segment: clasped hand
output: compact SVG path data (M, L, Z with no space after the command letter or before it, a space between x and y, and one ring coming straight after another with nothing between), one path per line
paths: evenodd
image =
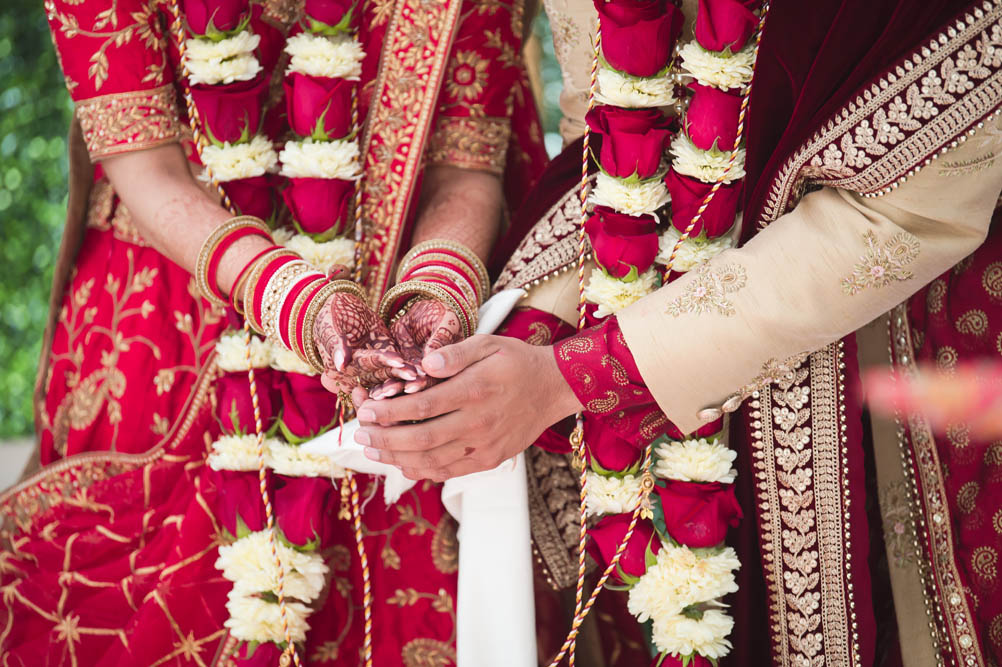
M350 294L336 294L316 322L316 340L327 368L321 380L329 391L350 391L362 427L354 436L371 459L397 466L407 478L439 481L496 467L532 444L547 427L578 411L582 406L559 372L551 347L535 346L509 337L476 335L463 341L458 318L437 300L418 301L388 328L362 300Z

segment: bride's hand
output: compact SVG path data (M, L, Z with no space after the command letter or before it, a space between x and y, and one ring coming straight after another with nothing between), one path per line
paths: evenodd
M314 339L326 369L321 378L324 387L332 392L350 392L355 386L370 387L387 383L398 384L402 387L404 382L419 379L413 366L404 361L386 326L363 300L351 293L340 292L331 296L324 305L314 325Z
M428 354L444 346L459 342L463 339L462 329L457 315L442 302L431 299L424 299L414 303L405 314L398 318L391 327L391 333L404 360L413 366L417 371L418 377L405 383L393 378L370 391L370 397L374 399L388 398L401 392L414 393L423 390L438 381L421 370L421 360Z

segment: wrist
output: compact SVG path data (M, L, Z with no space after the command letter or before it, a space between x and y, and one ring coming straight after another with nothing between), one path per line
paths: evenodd
M537 367L541 372L541 376L546 379L542 386L546 387L544 392L546 396L553 398L546 403L552 407L551 423L555 423L567 417L582 411L584 406L565 377L558 364L553 346L532 346L533 350L537 351Z

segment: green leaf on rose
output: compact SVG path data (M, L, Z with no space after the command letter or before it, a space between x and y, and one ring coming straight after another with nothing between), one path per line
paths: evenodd
M239 24L231 30L226 31L220 30L214 26L213 18L211 16L207 25L205 34L196 36L208 39L214 42L220 42L236 35L244 31L250 23L252 13L248 12L241 20ZM196 35L188 26L189 33Z
M635 475L639 472L640 466L639 461L629 468L621 471L615 470L609 470L600 465L596 457L591 456L590 466L591 470L602 477L611 478L617 478L621 479L629 475Z
M305 29L312 33L327 36L335 36L341 34L349 34L353 31L351 25L355 7L355 4L347 10L340 21L335 25L330 25L315 19L309 16L304 17Z

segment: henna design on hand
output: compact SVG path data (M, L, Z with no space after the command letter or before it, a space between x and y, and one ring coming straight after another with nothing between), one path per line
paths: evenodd
M413 303L409 310L395 322L392 328L392 334L404 359L418 369L421 369L421 360L429 353L444 346L458 342L463 338L458 317L451 309L441 302L433 299L424 299ZM407 393L413 393L433 385L437 380L421 373L419 377L406 383L402 390ZM389 387L380 387L373 391L373 398L384 398L392 395L389 391Z

